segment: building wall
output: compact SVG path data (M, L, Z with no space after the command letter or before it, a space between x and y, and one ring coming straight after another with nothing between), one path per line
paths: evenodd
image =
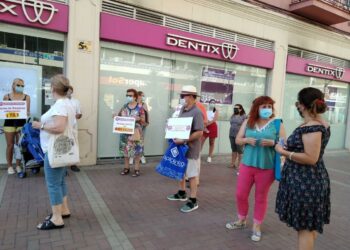
M350 37L326 30L321 28L269 10L263 10L242 1L198 0L179 0L175 1L161 0L126 0L122 2L146 8L166 14L238 32L257 37L274 41L276 54L274 70L268 74L268 92L276 101L277 112L279 116L282 111L287 52L289 45L350 60ZM83 159L82 164L87 165L96 163L97 127L97 112L99 57L99 13L101 5L101 0L92 0L88 1L70 1L70 28L68 37L67 58L67 74L76 87L76 97L81 100L84 112L84 116L80 122L79 137L82 147L81 151ZM92 41L92 53L85 54L77 51L76 46L79 39Z
M74 87L74 95L81 103L83 116L79 123L79 137L81 164L88 165L96 163L97 141L97 122L99 67L99 55L100 51L99 38L99 32L100 20L99 16L100 10L100 0L91 0L87 1L70 1L69 19L69 31L67 39L66 64L66 73L71 82ZM81 41L91 42L92 48L92 52L83 52L78 50L78 43Z

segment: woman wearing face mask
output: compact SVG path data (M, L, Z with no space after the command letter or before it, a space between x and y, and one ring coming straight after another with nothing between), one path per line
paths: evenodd
M64 75L57 75L51 78L51 86L52 96L56 101L46 113L42 115L41 122L34 121L32 124L33 128L40 129L40 139L41 147L45 155L44 163L45 179L47 186L52 212L53 213L46 217L44 221L36 227L40 230L44 230L59 229L64 227L63 219L70 217L70 211L68 206L67 193L65 178L67 171L65 167L52 168L48 159L49 144L56 134L62 134L68 126L72 130L74 129L76 116L75 108L67 97L70 85L69 81Z
M4 131L7 143L6 156L8 168L8 174L14 174L15 171L12 165L13 156L15 144L17 144L19 140L20 132L26 121L25 119L7 119L4 123ZM30 97L24 93L24 89L25 85L22 79L17 78L13 80L12 88L12 92L4 96L3 101L26 101L27 105L27 115L30 116ZM16 171L21 173L20 160L16 160Z
M217 121L219 114L219 113L215 106L216 102L213 98L209 102L207 113L208 122L206 127L206 131L204 131L202 138L202 148L207 138L209 137L209 154L207 160L208 164L212 162L213 153L215 145L215 139L217 138L218 134L218 129L216 121Z
M243 146L236 144L236 137L241 126L243 122L247 117L245 113L245 111L242 105L237 103L234 107L233 113L230 119L230 131L229 136L231 145L232 153L231 163L230 167L238 169L237 170L237 175L238 173L240 164L243 152ZM235 164L237 159L238 163L236 166Z
M138 91L138 103L139 107L144 109L145 113L145 121L142 125L143 138L145 138L145 134L146 128L149 124L149 116L148 107L146 103L146 98L143 92L142 91ZM146 164L146 159L144 153L144 149L141 158L141 162L142 164Z
M330 126L320 115L328 110L324 98L324 94L316 88L309 87L301 90L298 94L297 110L303 119L303 123L298 127L294 131L288 139L285 148L279 145L275 147L276 151L287 158L282 171L282 177L280 182L276 200L276 210L281 221L294 228L298 232L299 250L313 250L317 232L322 233L324 224L330 224L330 180L323 159L324 151L330 137Z
M126 95L126 102L127 102L119 112L118 116L134 117L136 121L135 124L135 131L133 135L125 134L120 134L120 143L119 147L120 153L124 155L124 161L125 165L124 169L119 173L122 175L128 175L130 171L129 159L134 157L135 161L135 167L134 172L132 175L134 178L140 176L140 159L143 152L143 136L142 127L145 123L145 112L144 108L139 106L137 102L138 94L135 89L128 89Z
M245 147L242 161L240 165L239 176L237 182L236 193L236 197L238 216L238 220L234 222L230 222L225 225L229 229L241 229L246 227L246 221L249 207L248 202L249 195L252 187L255 183L254 223L252 230L251 240L256 241L261 241L261 228L267 209L267 201L269 189L274 180L274 164L275 152L274 147L278 137L285 138L285 131L282 123L280 127L280 135L277 134L277 129L274 122L274 102L269 96L261 96L254 100L247 120L244 121L236 137L236 143Z

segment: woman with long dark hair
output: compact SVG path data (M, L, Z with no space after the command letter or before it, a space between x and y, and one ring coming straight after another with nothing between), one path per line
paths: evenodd
M243 146L237 144L235 140L240 128L244 121L247 117L244 109L242 105L240 104L235 104L234 106L233 113L230 119L230 130L229 135L231 147L232 152L231 163L230 167L238 169L237 170L237 175L238 173L239 167L243 153ZM237 159L238 162L236 166L235 164Z
M237 181L236 196L238 215L238 220L234 222L230 222L225 225L229 229L238 229L245 228L249 208L248 199L252 186L255 185L254 223L252 230L251 240L256 241L260 241L262 236L261 228L267 209L267 203L269 190L274 180L274 164L275 152L274 147L278 137L285 138L285 131L282 123L280 127L280 134L277 133L278 129L274 121L274 100L267 96L262 96L255 99L252 104L248 119L244 121L237 135L236 142L237 144L245 147L242 161L240 165L239 176Z
M318 89L309 87L301 90L298 94L298 100L296 103L296 107L300 115L303 119L303 123L298 127L294 131L288 139L285 148L280 145L276 145L275 150L287 158L284 165L276 201L276 210L281 221L294 228L298 232L299 250L310 250L314 249L314 242L316 238L317 232L322 233L324 224L330 224L330 180L323 159L324 152L330 137L330 126L320 115L328 110L324 98L324 94Z

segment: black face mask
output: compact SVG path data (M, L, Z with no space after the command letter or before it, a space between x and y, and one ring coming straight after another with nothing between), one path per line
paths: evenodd
M235 115L239 114L239 109L238 108L234 108L234 113Z

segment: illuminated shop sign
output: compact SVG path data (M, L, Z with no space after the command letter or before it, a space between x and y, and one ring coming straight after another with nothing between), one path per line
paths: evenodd
M307 64L306 70L307 72L319 74L333 77L337 79L342 79L344 75L345 71L345 69L340 67L332 68L327 67L313 64Z
M58 11L52 3L36 0L3 0L0 4L0 14L7 13L11 14L16 17L21 10L28 22L35 23L37 22L43 25L47 25L52 21L54 14Z
M192 50L210 54L214 54L219 55L226 59L230 60L234 59L239 49L237 45L229 43L223 43L219 44L195 39L177 35L173 34L167 34L166 41L167 46L172 46L180 48Z

